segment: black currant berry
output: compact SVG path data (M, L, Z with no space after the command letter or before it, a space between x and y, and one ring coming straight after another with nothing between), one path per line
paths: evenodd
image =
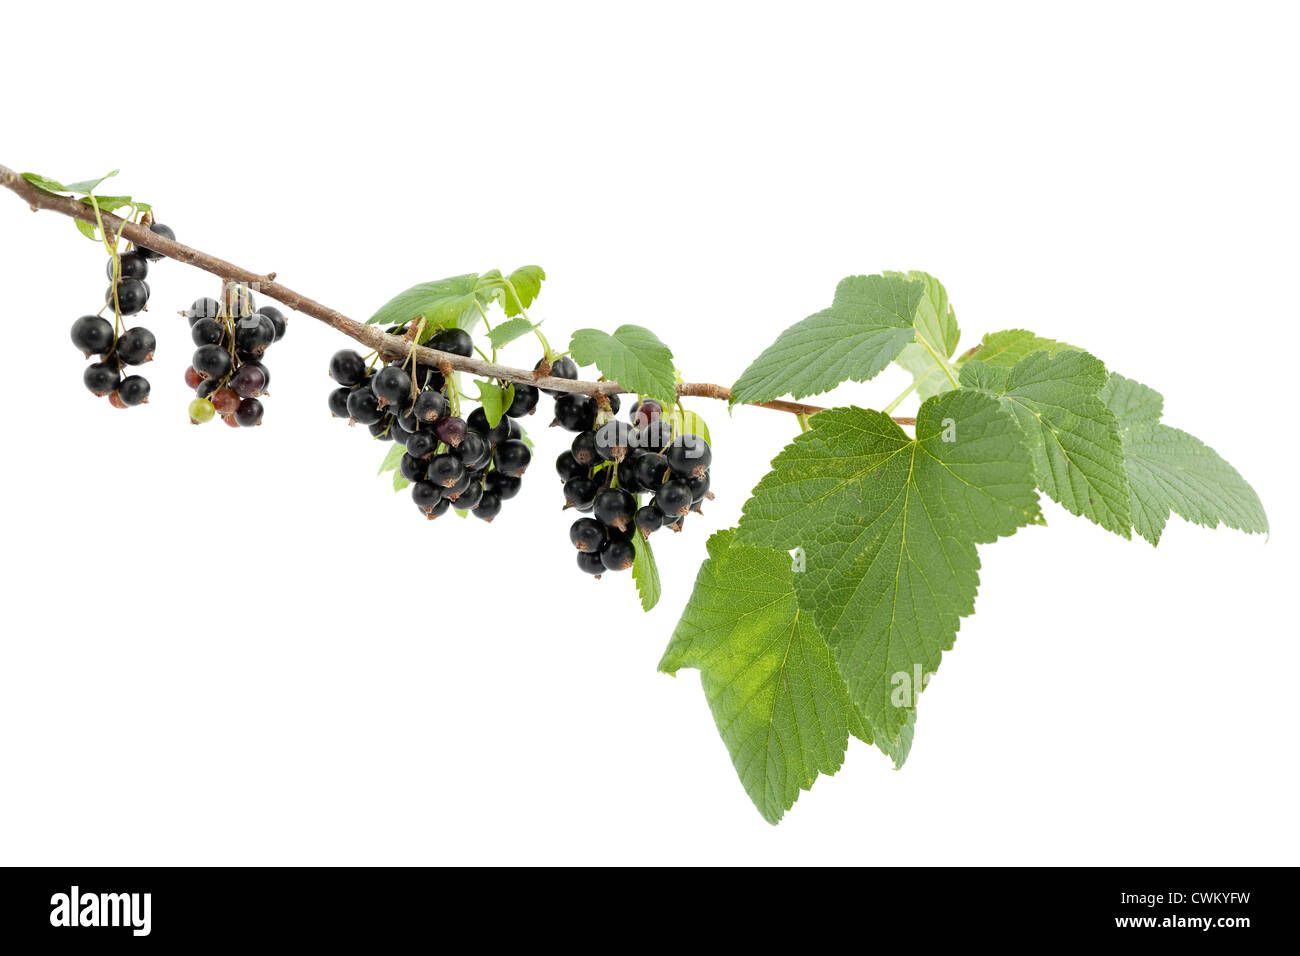
M437 438L432 430L426 428L418 431L408 437L405 443L409 453L416 457L428 459L436 450L438 442Z
M502 505L499 497L495 493L484 491L476 507L472 508L474 515L486 521L490 522L499 515Z
M433 508L443 496L442 489L427 481L417 481L412 486L412 498L418 507L424 510Z
M599 484L593 479L583 476L577 476L565 482L563 490L565 498L565 508L575 508L580 511L590 510L600 489Z
M708 497L710 488L710 476L707 470L704 474L687 479L687 481L692 493L692 500L693 504L697 504Z
M380 421L367 426L370 434L373 438L382 441L389 441L393 440L393 433L394 429L392 425L391 418L386 418Z
M136 406L147 402L150 391L150 384L143 376L133 375L122 379L117 388L113 394L124 407Z
M631 453L616 465L619 486L634 494L646 490L654 490L643 488L637 479L635 473L636 457L641 453Z
M193 355L191 365L200 374L206 378L215 380L224 379L232 371L232 360L228 352L219 345L205 345L198 348Z
M635 547L631 542L622 538L611 538L600 551L600 556L603 566L607 569L613 571L619 571L631 568L635 559Z
M637 506L634 496L621 489L606 489L596 496L593 503L593 515L609 527L624 530L628 528Z
M511 477L517 477L523 474L531 461L531 451L523 441L510 439L497 446L494 453L494 461L497 471Z
M467 424L464 420L457 417L445 417L438 420L433 429L439 440L443 442L453 449L459 446L469 432Z
M217 319L221 313L220 303L216 299L210 298L200 298L192 304L185 314L191 326L202 319Z
M514 421L503 416L496 426L489 426L487 416L482 407L474 409L467 418L467 424L470 429L483 435L493 447L502 442L508 440L512 437L511 425Z
M624 422L617 420L611 420L599 428L595 433L594 441L596 454L603 460L610 460L621 462L627 453L631 438L632 430L631 426Z
M236 369L229 382L230 387L242 398L252 398L260 396L264 392L266 384L266 377L263 367L258 364L245 364Z
M441 391L433 390L426 390L421 392L416 396L414 404L414 416L422 422L435 422L449 413L449 403L446 397Z
M133 252L129 252L121 255L116 262L112 259L108 260L106 271L110 282L119 279L129 278L143 280L147 278L148 270L148 261L140 254Z
M433 334L425 344L430 348L466 357L472 355L473 351L472 339L469 333L462 329L455 328L439 329Z
M456 499L455 506L462 511L471 510L479 504L485 491L483 484L472 476L469 485Z
M574 360L566 356L557 359L552 363L550 375L556 378L562 378L576 381L580 372ZM546 389L546 393L554 397L566 394L556 390ZM539 360L535 368L540 370L543 360Z
M467 469L477 469L483 467L491 459L492 447L486 438L476 432L468 432L462 439L460 444L453 449L453 453L459 457Z
M522 383L515 383L513 400L504 413L512 418L520 418L534 411L539 401L539 390L534 386Z
M431 507L420 509L426 516L430 520L434 520L447 512L451 506L451 502L448 498L443 497Z
M108 395L118 388L121 378L120 374L116 366L108 363L93 363L87 366L83 374L83 382L88 390L97 396L102 397Z
M125 331L119 338L114 351L117 357L127 365L139 365L144 364L152 360L156 346L155 336L149 330L142 327L135 327Z
M170 240L175 241L176 236L173 230L169 227L160 223L154 223L149 226L151 232ZM165 258L163 254L140 246L136 246L133 251L150 261L156 261Z
M600 459L596 447L596 433L592 431L585 431L576 436L571 445L571 453L576 461L582 465L589 466L594 465Z
M621 401L618 394L611 394L606 396L607 401L609 405L609 411L613 414L617 414L621 407Z
M484 482L485 490L494 493L502 501L508 500L517 496L522 486L521 478L507 475L497 471L492 471L487 476Z
M604 525L592 518L579 518L571 525L569 535L571 543L581 552L598 552L604 545L607 539L606 531Z
M355 350L345 349L335 353L330 360L329 374L340 386L351 386L358 385L366 378L367 370L365 362Z
M201 382L195 391L197 397L202 398L214 398L219 391L229 391L220 389L220 381L217 379L206 379ZM232 396L235 393L231 392Z
M191 327L192 340L196 346L213 345L222 345L225 338L225 326L223 322L209 318L204 318L195 322Z
M425 480L427 474L428 462L407 452L400 460L399 469L402 477L411 482L417 482Z
M388 366L378 371L371 379L371 388L380 399L381 406L386 406L392 404L399 404L410 395L411 387L411 379L405 370L397 366Z
M236 422L242 427L254 427L261 423L264 412L264 406L257 398L250 397L242 399L239 406L234 414Z
M351 390L345 387L340 387L330 391L328 402L330 411L333 417L342 418L346 418L350 417L347 407L347 401Z
M446 488L444 492L445 496L456 502L476 479L470 471L462 468L460 475L451 486Z
M77 319L73 324L71 330L71 338L74 345L87 356L94 354L104 355L112 348L114 340L114 325L100 316L86 315Z
M144 308L148 300L148 291L143 281L135 279L125 279L116 284L116 298L114 294L114 287L110 286L105 295L105 302L111 305L115 303L118 310L122 315L129 315L137 313Z
M287 330L287 319L280 310L272 306L263 305L258 311L265 316L271 321L274 331L274 341L278 341L283 338Z
M685 480L675 479L664 483L654 495L654 505L667 517L672 518L684 515L688 512L692 503L692 496L690 486Z
M571 393L560 394L555 403L555 421L563 428L569 431L579 432L592 430L597 412L597 402L588 396Z
M675 474L683 477L704 475L711 463L711 450L707 442L700 436L688 433L680 436L671 443L666 452L669 465Z
M661 452L672 440L672 422L663 419L644 425L636 427L632 439L632 444L640 450L652 452Z
M580 569L585 572L599 578L606 569L599 553L595 552L587 552L579 551L577 554L577 564Z
M354 389L350 394L347 403L350 418L358 423L368 425L380 420L384 413L380 408L378 398L368 386Z
M269 317L257 313L238 319L235 326L235 343L238 350L253 356L260 356L275 341L275 328Z
M589 467L578 462L574 457L571 450L566 450L557 457L556 464L556 471L562 481L567 481L572 478L580 476L588 476Z
M662 513L654 505L648 505L638 509L634 515L634 522L637 528L647 535L659 529L663 524L665 519Z
M428 463L427 475L429 481L445 488L452 488L465 472L464 464L455 456L445 453L433 456Z
M652 399L647 399L638 404L633 410L632 417L633 423L638 426L643 426L651 424L660 420L662 413L662 407L659 402Z

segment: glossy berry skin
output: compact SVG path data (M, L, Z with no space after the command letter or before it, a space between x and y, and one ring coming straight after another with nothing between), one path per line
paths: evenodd
M622 538L611 538L600 551L600 557L603 565L607 570L618 571L626 570L632 567L635 557L635 546L629 541Z
M260 396L264 391L266 383L266 377L261 366L254 364L245 364L236 369L230 380L230 387L242 398L252 398Z
M592 431L585 431L576 436L571 446L571 453L576 461L581 465L590 466L596 464L600 459L596 446L596 433Z
M192 389L197 389L203 383L204 379L192 366L188 366L185 372L184 379L186 386Z
M500 498L494 493L484 491L477 505L472 512L476 517L489 522L499 515L502 506Z
M656 401L652 399L647 399L637 405L633 412L633 423L638 426L644 426L659 421L662 414L662 406Z
M269 319L274 329L274 341L278 341L283 338L287 330L287 319L280 310L272 306L265 305L259 308L258 312Z
M660 453L672 440L672 422L662 419L643 426L636 427L632 440L633 446L643 451Z
M261 423L264 412L264 406L257 398L249 397L241 400L240 404L234 414L236 422L242 427L254 427Z
M556 471L562 481L567 481L572 478L581 476L586 477L590 468L578 462L570 450L566 450L557 457L556 464Z
M621 530L627 529L636 510L636 502L632 495L622 489L607 489L598 493L593 502L593 515L607 526Z
M579 432L592 430L597 412L597 405L595 400L587 396L570 393L560 394L555 403L555 420L563 428L569 431Z
M669 465L666 457L656 452L648 452L638 455L633 462L633 473L639 485L649 491L656 490L665 479L669 471Z
M219 380L229 375L232 369L232 361L228 352L219 345L205 345L197 349L193 355L191 365L196 371L207 379Z
M83 374L83 382L88 390L99 398L110 394L118 388L121 378L119 371L114 365L107 363L93 363L87 366Z
M693 501L690 486L684 479L674 479L663 484L655 494L653 499L655 507L668 518L673 518L684 515L688 512Z
M71 339L75 347L87 355L94 354L104 355L112 348L114 339L114 328L112 323L100 316L87 315L79 318L73 323L71 330Z
M451 501L444 496L430 508L420 508L428 520L434 520L447 512L451 506Z
M397 366L388 366L378 371L371 379L371 388L379 398L382 405L399 404L410 395L411 387L411 378L405 370Z
M700 436L693 434L684 434L675 439L665 452L670 467L676 475L686 477L704 475L711 463L711 450L707 442Z
M205 399L196 398L189 403L188 410L189 417L192 424L202 424L212 420L216 413L213 404L209 401Z
M483 467L491 459L492 447L486 438L476 432L468 432L457 447L452 450L461 460L467 469L475 469Z
M594 441L595 453L604 460L622 461L626 456L630 442L632 430L631 426L624 422L617 420L611 420L603 425L595 432Z
M206 345L219 345L223 343L225 336L225 328L223 323L211 318L203 318L195 322L191 327L191 336L195 345L199 347Z
M331 358L329 368L329 375L341 386L355 386L365 380L367 371L365 361L356 351L348 349L337 351Z
M502 501L508 500L518 495L522 485L522 481L519 477L509 476L498 471L494 471L489 473L484 481L485 490L494 493Z
M511 427L512 420L503 416L496 426L489 426L485 411L480 407L474 409L467 418L467 424L470 429L484 436L493 447L502 442L512 438Z
M186 316L191 326L205 318L216 319L220 316L221 310L220 304L216 299L204 297L195 301L186 312Z
M598 552L604 545L607 538L604 525L592 518L580 518L571 525L569 535L571 543L581 552Z
M222 416L233 415L238 409L243 398L231 388L219 388L211 394L210 399L218 414Z
M259 356L275 341L275 327L269 318L259 313L255 313L237 320L235 324L235 343L238 350L253 356Z
M472 477L468 486L456 499L454 506L462 511L471 510L479 504L485 491L483 484L478 480Z
M566 482L563 489L566 503L565 508L572 507L582 511L591 510L600 487L596 481L584 476L578 476Z
M577 380L579 373L578 367L572 358L565 356L555 360L552 364L551 373L552 377ZM546 389L547 395L558 396L568 393L562 393L555 390ZM534 369L540 369L543 360L539 360Z
M154 223L150 225L150 231L167 239L174 241L176 237L174 231L169 227L160 223ZM164 258L163 254L146 248L137 246L133 251L149 261L156 261Z
M200 382L199 386L195 390L196 396L202 398L212 398L220 389L220 382L216 379L207 379Z
M692 500L693 504L697 504L703 500L708 496L710 487L710 476L707 471L702 475L692 477L686 480L692 492Z
M152 360L156 346L156 339L152 332L142 327L135 327L125 331L119 337L114 351L117 357L127 365L139 365L144 364Z
M417 481L412 486L411 492L413 501L423 510L433 508L443 496L442 489L427 481Z
M340 387L330 391L328 402L330 411L333 416L339 418L346 418L350 417L347 406L347 401L351 391L348 387Z
M531 451L523 441L510 439L497 446L494 453L494 461L497 471L511 477L518 477L524 473L531 461Z
M115 264L114 259L109 259L106 266L106 272L110 282L119 278L129 278L143 280L147 278L149 268L147 259L137 252L129 252L121 255ZM116 271L120 267L120 274Z
M425 344L430 348L466 357L473 354L473 343L470 334L462 329L454 328L437 330Z
M366 387L353 389L348 398L347 405L350 418L361 424L368 425L378 421L382 418L384 413L380 408L378 398L370 388Z
M377 440L384 441L389 441L393 440L393 428L390 419L387 418L366 427L370 435Z
M648 505L638 509L634 515L634 524L639 530L648 535L662 527L665 518L658 508L653 505Z
M150 391L150 384L143 376L133 375L122 379L113 395L118 398L121 404L126 407L136 406L147 402Z
M137 313L144 308L148 300L148 293L147 288L141 280L133 279L124 279L116 285L116 298L114 292L114 287L110 286L105 295L105 302L112 306L116 301L116 306L122 315L129 315Z
M428 463L424 460L413 455L408 452L400 458L399 470L403 478L411 482L417 482L425 480L427 473Z
M457 417L445 417L438 420L433 429L438 439L452 448L458 447L468 434L469 430L465 421Z
M652 489L646 489L641 486L635 475L635 460L630 453L623 461L617 464L618 485L633 494Z
M462 470L459 479L458 477L452 486L445 488L444 495L454 501L457 501L461 495L465 492L476 479L469 470Z
M460 460L452 455L444 453L433 456L428 462L427 475L429 481L445 488L452 488L461 478L465 472L464 466Z
M449 401L441 391L425 389L416 396L414 404L414 416L422 422L434 422L448 415L450 408Z
M605 571L605 567L600 555L598 552L587 552L579 551L577 554L577 566L584 572L598 577Z
M437 438L433 431L427 428L423 428L408 437L405 443L408 453L416 457L428 459L436 450L438 442Z
M523 383L515 383L513 400L504 413L512 418L520 418L532 412L537 406L539 399L539 390L534 386Z

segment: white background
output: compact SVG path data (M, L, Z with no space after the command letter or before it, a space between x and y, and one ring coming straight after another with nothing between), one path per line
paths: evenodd
M413 282L537 261L550 276L534 312L556 342L580 326L651 325L673 349L688 380L729 383L784 326L826 305L841 276L884 269L927 269L947 283L969 346L985 331L1022 326L1081 345L1166 395L1166 421L1200 435L1254 482L1271 515L1271 540L1172 522L1159 548L1122 540L1045 502L1049 524L985 549L979 603L922 702L916 744L902 772L855 740L839 775L819 780L777 829L762 822L739 785L692 671L670 679L655 670L712 531L728 526L796 422L772 412L695 402L713 426L717 502L658 548L665 598L642 616L629 577L590 580L575 569L551 463L567 438L528 419L541 451L523 492L496 522L424 520L374 472L385 449L327 414L326 362L343 338L301 315L268 357L274 380L263 428L190 427L181 375L193 346L177 309L217 288L211 277L170 261L154 266L148 323L160 340L150 405L124 413L86 394L67 326L102 296L104 255L61 218L0 195L0 255L9 346L4 376L3 644L0 653L0 862L53 864L236 863L1297 863L1294 389L1291 385L1297 249L1294 14L1283 5L704 5L623 6L224 4L221 19L183 5L132 4L128 22L73 2L57 18L10 10L3 39L0 163L69 181L123 168L115 187L150 201L183 242L259 270L360 319ZM893 371L834 398L880 406L904 383ZM523 365L537 356L524 342L507 352Z

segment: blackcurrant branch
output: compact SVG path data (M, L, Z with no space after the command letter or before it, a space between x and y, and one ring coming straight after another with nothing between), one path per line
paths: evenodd
M597 398L629 392L616 382L575 380L541 375L538 371L515 368L469 356L463 356L411 344L404 338L356 321L276 281L274 273L262 275L155 233L145 225L132 223L108 212L101 212L77 199L59 196L39 189L9 168L0 164L0 184L26 201L32 211L49 210L102 228L102 235L111 242L121 235L133 243L215 275L226 282L253 284L260 292L298 312L314 318L376 351L384 360L405 359L412 350L419 363L432 367L448 367L489 378L529 384L556 391L578 393ZM684 383L677 386L678 396L730 400L731 390L725 386L704 383ZM810 416L825 409L819 406L780 400L751 404L800 416ZM916 424L913 417L894 417L895 422L906 425Z

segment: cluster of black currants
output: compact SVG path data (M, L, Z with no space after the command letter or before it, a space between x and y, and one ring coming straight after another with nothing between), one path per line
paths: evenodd
M339 386L328 396L331 413L354 424L365 424L375 439L397 442L406 449L399 462L400 475L411 483L411 496L418 508L432 521L452 508L470 512L489 523L500 513L503 502L519 494L524 473L531 460L531 451L516 419L531 412L537 404L537 389L517 384L514 400L494 427L481 406L464 418L457 416L449 382L440 370L412 362L391 362L376 371L354 350L341 350L331 358L329 374ZM469 333L456 328L437 330L426 344L432 348L466 357L473 353L473 344Z
M570 541L578 549L577 562L582 571L598 576L606 570L619 571L631 568L635 558L634 533L647 535L665 526L680 532L687 514L713 495L709 492L711 451L706 440L696 434L673 435L671 423L663 418L663 407L654 400L639 401L631 410L631 423L609 416L618 411L612 395L610 414L600 412L596 398L566 392L556 399L556 424L578 433L569 450L560 454L555 465L563 484L565 506L592 515L575 520L570 529ZM640 495L649 497L643 506Z
M195 390L196 397L189 405L190 422L201 425L219 415L231 427L254 427L261 423L265 411L260 397L266 394L270 383L269 371L263 361L267 349L286 334L287 320L280 310L271 306L256 307L253 294L240 286L223 295L228 307L214 298L197 299L186 312L196 349L185 375L186 384Z
M74 322L71 331L72 342L89 359L92 355L100 357L86 367L82 379L87 389L99 397L108 396L110 403L119 409L147 403L151 385L143 375L122 375L126 367L143 365L153 359L157 341L151 331L141 326L126 328L118 335L117 325L98 315L85 315ZM147 305L150 290L147 281L150 262L163 258L161 254L136 246L132 251L110 259L106 269L110 284L105 296L105 305L113 307L115 315L123 317L138 313ZM156 222L150 226L151 231L170 239L176 238L171 229Z

